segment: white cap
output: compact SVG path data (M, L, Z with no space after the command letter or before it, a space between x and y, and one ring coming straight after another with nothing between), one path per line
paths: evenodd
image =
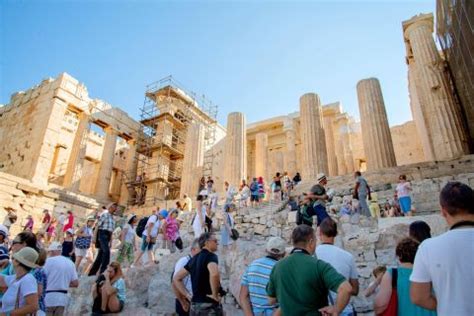
M266 245L266 251L271 254L278 255L282 255L285 253L286 243L282 238L278 237L271 237L268 241Z
M74 230L71 228L70 228L66 230L66 232L71 234L74 235Z
M55 241L53 241L49 246L47 250L48 251L60 251L62 250L62 246L59 242Z

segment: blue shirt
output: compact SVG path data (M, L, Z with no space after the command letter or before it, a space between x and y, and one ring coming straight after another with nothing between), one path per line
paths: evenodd
M126 297L126 289L125 282L123 278L119 278L119 279L115 281L112 285L117 291L117 297L121 302L125 303Z
M242 277L241 285L248 287L250 299L253 311L256 314L268 309L274 309L278 307L277 305L269 305L266 289L267 284L269 281L270 274L274 266L278 262L274 259L269 257L263 257L252 262L247 268Z

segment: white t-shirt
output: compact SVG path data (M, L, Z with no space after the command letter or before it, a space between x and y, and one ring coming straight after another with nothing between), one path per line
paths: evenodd
M124 228L127 228L127 231L124 238L125 242L130 243L134 243L135 239L135 230L131 225L127 223Z
M410 196L411 186L412 185L408 182L403 182L405 183L399 183L396 188L398 198Z
M58 218L58 222L60 225L64 225L64 224L66 220L66 216L63 214L61 214Z
M173 276L179 271L190 261L191 257L192 256L188 255L179 259L175 265ZM185 286L188 292L192 294L192 285L190 276L188 275L183 279L183 283Z
M336 246L329 244L322 244L317 247L315 251L317 258L326 262L333 266L336 270L339 273L347 279L358 279L358 273L354 258L352 254ZM351 312L353 307L349 303L343 311L344 312ZM335 303L336 299L336 293L331 291L330 293Z
M434 238L427 239L420 245L416 254L413 270L409 281L421 283L427 283L431 282L437 301L437 311L438 315L442 315L470 316L474 315L474 293L473 289L474 279L474 228L456 228Z
M45 273L47 277L47 286L46 291L57 290L68 290L71 282L78 279L74 263L68 258L61 256L55 256L47 259L44 268ZM67 294L58 292L54 292L45 294L45 303L46 307L67 306L68 302L68 298Z
M29 295L37 293L38 287L37 281L32 274L29 273L25 275L19 280L16 280L16 275L4 276L8 289L4 294L2 300L2 306L1 310L3 313L11 311L15 309L15 305L17 300L17 296L19 292L19 307L25 306L25 297Z
M151 236L149 237L155 238L158 234L161 223L158 219L158 215L154 214L150 216L147 222L144 230L143 233L144 236L148 236L148 228L151 223L153 224L153 226L151 230Z

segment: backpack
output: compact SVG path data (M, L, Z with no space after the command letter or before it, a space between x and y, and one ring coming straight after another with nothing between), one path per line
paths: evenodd
M312 226L313 223L312 216L308 215L306 211L309 206L308 205L304 205L300 207L300 208L297 212L296 217L296 221L297 225L305 224L311 226Z
M150 217L143 217L138 223L138 224L136 228L136 235L141 238L142 238L143 234L143 232L145 229L145 227L149 218Z

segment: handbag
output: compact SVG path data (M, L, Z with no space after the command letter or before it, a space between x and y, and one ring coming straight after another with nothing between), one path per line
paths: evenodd
M397 286L398 272L396 268L393 269L392 270L392 291L389 303L386 309L380 314L377 315L379 316L397 316L398 310L398 303Z
M239 230L237 230L234 228L232 228L231 231L231 237L234 241L238 239L240 235L238 231Z

